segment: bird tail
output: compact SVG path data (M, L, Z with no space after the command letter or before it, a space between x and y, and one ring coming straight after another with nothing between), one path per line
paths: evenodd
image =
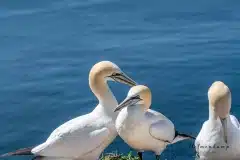
M175 137L173 141L172 140L172 144L175 143L176 143L183 140L190 139L197 139L195 137L187 134L181 133L180 133L177 131L175 131Z
M30 151L34 148L32 147L27 147L29 148L25 148L19 149L15 151L7 153L0 155L0 158L11 156L24 155L32 155L34 154Z

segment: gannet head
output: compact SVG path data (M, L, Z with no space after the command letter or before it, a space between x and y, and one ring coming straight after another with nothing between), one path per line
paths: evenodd
M115 112L122 109L122 108L136 104L144 104L145 110L146 110L150 107L151 103L151 99L152 97L151 92L149 88L143 85L139 85L132 87L129 91L127 96L118 106L115 110Z
M92 68L89 75L89 81L92 82L97 83L104 79L105 80L111 80L122 83L126 84L130 86L135 86L137 83L129 77L115 64L109 61L103 61L96 63Z
M211 86L208 91L208 95L209 103L210 106L217 115L218 116L222 119L226 118L229 114L231 107L231 93L229 89L224 83L220 81L215 81Z
M208 91L208 94L209 104L212 109L217 116L219 117L223 127L224 136L224 140L227 144L227 118L229 115L231 107L231 94L230 90L224 83L220 81L215 81L211 86Z

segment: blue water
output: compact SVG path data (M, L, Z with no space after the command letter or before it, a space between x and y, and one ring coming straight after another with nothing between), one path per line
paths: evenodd
M178 130L195 135L199 132L202 124L208 117L208 110L207 91L212 82L216 80L222 80L231 88L233 99L232 113L240 116L240 62L240 9L240 1L230 1L216 0L199 2L195 1L167 1L155 0L151 1L137 0L43 0L39 1L25 0L18 1L8 0L0 0L0 7L0 101L1 110L0 115L0 152L2 153L23 147L33 146L44 141L55 127L77 116L90 112L98 102L91 92L88 85L88 73L93 64L102 60L109 60L115 62L129 75L138 82L151 88L153 95L153 103L152 108L165 114L174 122ZM191 146L193 142L185 141L169 147L164 152L161 157L165 159L183 160L192 160L195 154ZM117 151L127 153L131 150L119 137L107 148L106 152ZM127 93L129 88L120 84L111 83L111 88L120 102ZM145 160L150 160L154 158L152 153L144 153ZM17 157L8 159L21 159ZM20 158L25 160L30 158Z

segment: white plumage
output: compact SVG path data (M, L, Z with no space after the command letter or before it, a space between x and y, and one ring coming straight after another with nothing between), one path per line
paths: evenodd
M160 155L169 143L171 144L184 139L193 138L193 137L183 134L178 134L175 130L174 124L166 117L162 114L153 110L149 109L151 102L151 94L150 89L143 85L139 85L131 88L126 99L115 109L117 110L121 110L116 120L116 128L119 135L128 145L135 149L140 153L144 151L154 151L158 160ZM140 158L141 160L141 154L139 154Z
M27 149L23 149L3 155L3 156L28 154L31 153L37 156L49 157L48 159L60 158L67 159L90 160L96 160L107 146L114 140L117 135L115 127L115 120L118 115L114 111L118 104L116 99L109 88L107 84L107 80L112 80L120 82L132 86L136 84L134 81L123 73L118 66L111 62L107 61L103 61L94 65L91 70L89 76L89 84L91 89L100 102L96 107L91 113L78 117L67 122L63 124L53 131L47 140L43 143L35 147L31 150Z
M240 159L240 150L239 146L240 142L240 133L239 122L235 116L229 114L231 106L231 94L229 88L223 83L218 81L213 83L209 90L208 94L209 100L209 118L202 126L201 130L196 139L195 143L195 147L199 158L202 159L217 160L236 159Z

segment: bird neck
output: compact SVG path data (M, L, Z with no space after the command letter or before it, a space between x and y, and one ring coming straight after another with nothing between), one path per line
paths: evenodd
M144 104L140 104L138 103L132 106L128 106L127 108L127 111L132 119L138 119L145 114L145 108Z
M214 111L212 106L210 104L209 106L209 120L217 120L218 116L216 112Z
M136 107L137 110L141 110L140 111L145 113L150 107L149 103L146 103L145 101L141 101L136 104L137 106L138 104L138 108Z
M107 82L104 77L100 76L90 76L89 79L89 85L92 91L99 101L99 105L100 104L105 107L111 107L113 109L118 104L116 99L112 92L111 91L107 83Z

